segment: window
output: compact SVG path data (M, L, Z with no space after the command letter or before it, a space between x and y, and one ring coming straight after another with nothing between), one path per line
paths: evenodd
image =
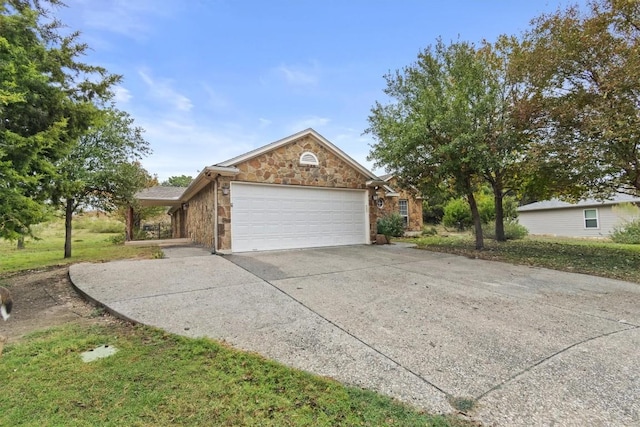
M408 225L408 201L403 199L402 199L398 201L399 213L400 215L403 219L405 229Z
M599 228L598 219L598 213L597 209L586 209L582 212L584 212L584 224L586 229L595 228Z
M301 155L300 159L300 163L301 165L305 165L318 166L319 164L317 157L312 153L310 152L305 152Z

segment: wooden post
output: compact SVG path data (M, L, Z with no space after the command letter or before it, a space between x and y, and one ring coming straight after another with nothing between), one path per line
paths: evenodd
M126 225L125 240L128 241L132 241L133 239L133 207L129 206L127 210L126 221Z

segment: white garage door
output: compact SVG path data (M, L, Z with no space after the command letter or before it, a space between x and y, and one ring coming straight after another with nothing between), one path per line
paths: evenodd
M231 192L231 216L232 252L329 246L368 243L368 219L366 190L342 190L310 187L275 185L262 185L239 183L232 183Z

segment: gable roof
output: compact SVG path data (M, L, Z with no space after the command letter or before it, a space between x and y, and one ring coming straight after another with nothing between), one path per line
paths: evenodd
M243 162L250 160L267 152L277 149L305 136L312 136L322 145L335 155L347 163L371 180L378 180L378 177L366 168L357 162L317 132L311 128L309 128L279 140L253 150L213 166L227 167L231 167Z
M585 199L575 203L564 202L558 199L554 199L536 202L522 206L516 209L518 212L522 212L544 210L549 210L573 208L584 207L614 205L624 203L640 203L640 198L624 194L619 194L609 200Z

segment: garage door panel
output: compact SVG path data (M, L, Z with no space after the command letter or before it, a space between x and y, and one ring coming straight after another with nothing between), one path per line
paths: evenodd
M312 187L296 187L232 183L231 200L232 251L237 252L260 250L289 249L296 248L367 243L368 224L366 191L362 190L321 189Z

